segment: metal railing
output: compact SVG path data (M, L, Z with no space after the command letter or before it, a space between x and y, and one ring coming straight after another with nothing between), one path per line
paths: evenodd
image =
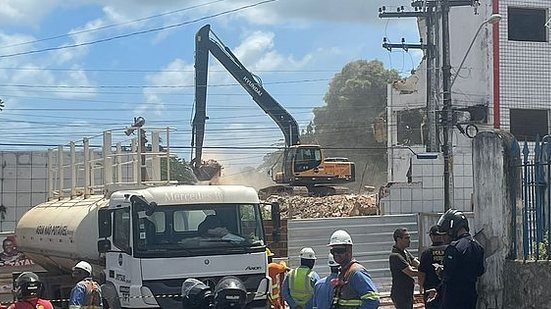
M72 141L67 145L61 145L48 150L48 199L98 194L108 195L115 190L127 187L136 188L174 183L170 177L170 128L150 128L149 139L150 143L146 145L147 132L141 128L137 131L137 137L128 138L128 129L112 130L106 130L102 134L85 138L81 141ZM97 139L102 141L97 144L92 143ZM165 167L162 174L161 164ZM160 144L162 135L163 145Z
M512 144L513 159L511 163L512 193L512 218L511 222L513 247L512 258L516 259L521 255L523 260L551 260L551 243L549 239L551 232L551 136L547 135L541 139L537 137L535 142L523 142L522 150L516 139Z

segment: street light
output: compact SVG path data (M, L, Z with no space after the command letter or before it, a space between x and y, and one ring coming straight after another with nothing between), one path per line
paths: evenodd
M450 89L453 87L455 81L459 75L459 73L463 66L469 53L473 46L475 42L477 37L484 26L488 24L494 24L499 22L502 18L503 17L499 14L492 14L487 20L482 23L481 23L470 44L454 76L452 82L451 80Z

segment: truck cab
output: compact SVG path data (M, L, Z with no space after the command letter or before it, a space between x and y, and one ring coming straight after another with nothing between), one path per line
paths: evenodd
M98 248L105 253L106 265L104 273L109 282L104 288L107 300L119 293L119 303L113 301L112 307L145 308L175 308L181 304L180 292L182 284L188 277L203 281L213 288L225 276L235 276L243 282L248 292L247 302L251 308L265 308L269 284L266 265L265 243L260 205L256 192L251 188L240 186L165 186L140 190L114 192L107 207L99 211L99 235Z
M102 285L103 295L110 308L182 308L181 285L188 278L198 279L213 288L224 277L233 276L242 281L247 291L246 300L247 308L268 308L268 294L270 283L267 271L266 243L263 229L261 205L256 191L251 187L231 185L184 185L172 180L170 173L170 145L160 146L161 131L151 131L151 150L144 146L145 129L132 127L125 131L138 131L138 137L132 140L131 147L125 150L119 141L113 146L114 132L104 131L101 151L90 148L90 139L83 139L82 151L78 151L76 142L70 142L70 152L66 153L63 145L50 150L48 157L49 200L30 208L20 219L15 230L20 250L47 272L39 274L46 287L46 298L59 302L65 307L70 289L74 284L71 277L72 266L83 259L92 265L93 275ZM167 127L164 140L169 140ZM161 173L161 165L167 172ZM64 163L69 158L71 165Z

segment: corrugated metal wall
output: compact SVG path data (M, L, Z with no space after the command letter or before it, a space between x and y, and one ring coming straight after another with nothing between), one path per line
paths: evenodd
M381 291L390 291L391 279L388 257L394 243L392 235L396 228L405 227L411 232L411 243L410 252L416 256L418 255L418 226L416 213L406 215L367 216L361 217L333 218L290 220L288 224L288 255L290 267L295 267L299 265L298 252L304 247L312 247L315 251L318 258L314 270L322 277L328 275L327 257L330 250L327 246L330 236L335 230L344 229L351 235L354 243L354 257L367 268L373 279Z

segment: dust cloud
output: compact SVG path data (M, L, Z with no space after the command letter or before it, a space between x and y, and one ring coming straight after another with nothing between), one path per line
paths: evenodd
M271 178L266 172L257 170L253 168L245 168L240 171L234 172L223 170L222 176L215 180L216 184L224 184L243 185L250 186L256 189L257 191L268 186L275 185Z

